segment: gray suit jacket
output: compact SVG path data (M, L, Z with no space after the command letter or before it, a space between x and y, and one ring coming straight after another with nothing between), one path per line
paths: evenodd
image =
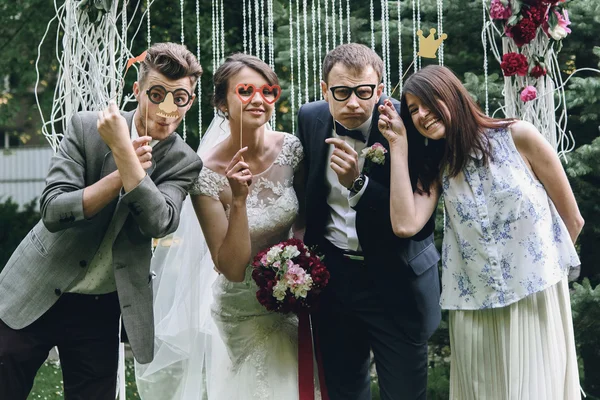
M202 167L202 160L176 133L154 145L152 164L146 176L136 188L119 196L92 218L86 219L83 213L83 190L117 169L110 149L103 141L97 131L97 114L92 112L80 112L73 117L57 152L52 158L44 190L40 200L42 219L29 233L15 251L0 275L0 319L13 329L22 329L36 320L49 309L88 265L96 253L114 213L117 235L113 245L113 264L118 294L123 320L134 355L140 363L150 362L153 357L154 332L151 279L149 270L151 255L151 239L162 237L176 230L182 204L189 186L198 175ZM134 111L123 114L131 130Z

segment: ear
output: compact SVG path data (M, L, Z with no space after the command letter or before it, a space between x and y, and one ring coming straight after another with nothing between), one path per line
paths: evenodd
M376 90L377 102L379 102L379 100L383 92L384 86L384 85L385 84L381 83L377 86Z
M194 103L196 98L196 95L194 94L192 94L192 96L191 100L187 106L186 107L186 113L187 113Z
M326 101L330 101L328 99L328 90L327 83L322 80L321 81L320 83L323 96Z
M141 91L140 85L138 81L135 81L133 85L133 92L134 96L139 103L139 99L140 89Z

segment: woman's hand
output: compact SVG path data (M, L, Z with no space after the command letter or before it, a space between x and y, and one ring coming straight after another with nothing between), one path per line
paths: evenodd
M390 144L391 145L402 139L406 140L406 130L403 122L392 103L389 99L384 100L384 104L379 106L379 114L378 127L380 131Z
M233 201L238 200L245 201L249 192L249 186L251 185L253 176L249 168L248 164L244 162L243 155L248 149L248 147L244 147L236 153L229 164L226 169L226 176L232 191L232 197Z

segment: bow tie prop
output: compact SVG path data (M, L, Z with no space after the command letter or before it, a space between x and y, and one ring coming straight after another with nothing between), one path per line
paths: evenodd
M350 130L346 128L336 121L334 127L335 133L339 136L346 136L364 143L366 142L366 140L361 131L357 130Z

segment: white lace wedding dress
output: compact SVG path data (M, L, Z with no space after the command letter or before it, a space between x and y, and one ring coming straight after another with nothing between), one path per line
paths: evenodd
M215 399L258 400L293 400L298 398L297 327L297 318L292 314L287 315L267 311L256 299L257 286L251 276L251 268L247 267L244 282L230 282L220 275L212 286L214 299L211 309L212 316L227 350L231 362L227 376ZM247 201L247 209L253 255L266 248L289 238L291 229L298 212L298 201L293 186L293 175L303 157L301 144L294 135L285 134L281 151L272 165L260 174L254 175ZM231 198L231 191L226 177L211 170L205 166L196 182L190 191L190 195L205 195L216 199ZM229 205L224 209L229 215Z

